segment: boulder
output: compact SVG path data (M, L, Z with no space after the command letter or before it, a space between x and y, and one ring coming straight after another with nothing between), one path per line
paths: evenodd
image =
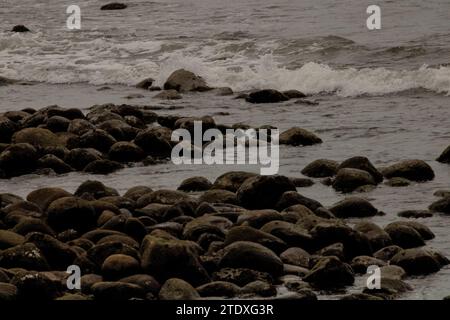
M58 136L49 130L41 128L25 128L15 133L12 138L12 142L17 144L20 143L27 143L37 148L57 146L63 146L58 137Z
M440 155L436 160L437 161L443 163L450 163L450 146L448 146Z
M367 172L362 170L350 168L343 168L338 171L332 185L335 190L340 191L345 193L353 191L359 187L367 185L376 185L376 183L372 176Z
M215 189L211 189L213 190L208 190L202 194L199 198L199 202L214 203L237 204L238 204L237 195L233 192L225 190Z
M257 176L247 179L240 187L237 192L237 199L242 206L249 209L270 209L274 208L283 193L287 191L295 191L296 189L294 184L285 176L276 175L274 176Z
M268 209L269 210L254 210L246 211L242 213L238 216L237 223L239 225L248 225L255 228L260 228L265 225L265 224L275 220L283 220L283 216L277 211Z
M27 243L19 245L3 250L0 254L0 266L7 269L14 268L22 268L27 270L44 271L50 269L49 265L45 258L41 252L34 244L30 243Z
M181 279L175 278L171 278L166 281L162 286L158 296L160 300L194 300L200 298L199 293L187 282Z
M137 162L142 160L145 158L145 154L143 150L139 147L133 143L129 142L117 142L110 148L109 153L109 158L114 161L121 162Z
M220 267L243 268L248 268L263 272L266 272L274 276L278 276L282 274L283 270L283 263L271 250L259 244L245 241L237 241L225 247L223 256L220 262Z
M397 216L405 218L416 218L414 219L423 218L428 218L433 216L433 214L431 211L425 210L405 210L398 213L397 212Z
M311 132L304 129L298 127L294 127L287 130L281 133L279 137L279 143L281 144L297 146L308 146L316 144L322 143L322 140L317 136Z
M336 175L336 174L338 170L339 163L336 161L325 159L317 159L319 160L315 160L307 165L307 166L300 172L306 176L316 178L330 177Z
M203 285L196 288L197 292L199 293L201 297L215 297L224 298L222 297L232 298L239 294L241 290L241 288L235 284L230 282L222 281L214 281Z
M362 221L354 226L354 230L358 231L364 234L368 239L370 243L373 250L376 251L388 246L392 244L391 238L387 232L373 222L366 221Z
M21 235L11 231L5 230L0 230L0 251L3 250L16 246L23 244L25 242L25 238Z
M133 142L147 153L145 154L155 157L161 157L163 158L171 156L172 148L169 142L171 140L165 137L159 132L152 129L148 129L138 133Z
M163 90L154 96L153 98L164 100L177 100L182 99L182 97L178 92L177 90L172 89L170 90Z
M101 268L104 279L111 280L115 280L138 273L140 269L140 265L138 260L133 257L127 255L121 254L113 254L105 259L103 263Z
M349 197L340 201L328 209L333 213L333 215L339 218L346 218L355 217L359 218L375 216L379 211L368 201L362 198L356 197Z
M62 231L72 229L82 232L92 230L96 224L96 214L94 209L88 201L73 197L64 197L66 198L61 198L51 203L47 211L48 217L48 223L55 231Z
M297 90L289 90L281 92L290 99L297 99L304 98L307 96L304 93Z
M88 173L106 175L122 169L125 167L121 164L117 162L108 160L96 160L86 165L86 166L83 170L83 171Z
M287 191L282 194L279 200L275 206L277 210L281 211L293 206L301 205L313 211L315 211L323 206L319 202L313 199L304 196L295 191Z
M360 156L356 156L348 159L344 161L339 165L338 170L342 169L343 168L350 168L362 170L367 172L372 176L374 181L377 183L379 183L383 181L383 176L373 165L369 160L368 158Z
M115 3L109 3L102 6L101 6L100 10L122 10L127 8L127 6L126 4L114 2Z
M119 282L128 283L134 284L140 286L146 293L157 294L162 286L151 276L146 274L136 274L120 279Z
M310 266L310 261L311 257L309 253L303 249L298 247L291 247L280 254L280 257L283 262L283 263L302 267L307 268L311 267Z
M77 189L74 194L75 196L80 197L84 194L86 193L92 196L96 199L100 199L106 197L117 196L120 194L115 189L105 186L102 182L98 181L86 180L88 181L83 182Z
M408 180L420 182L424 181L433 180L435 175L431 167L425 162L421 160L405 160L385 168L382 172L386 178L399 177L408 179Z
M350 265L355 273L364 274L366 274L369 266L377 266L379 267L386 266L386 262L382 260L373 257L367 256L358 256L353 258Z
M450 196L447 196L434 202L428 207L430 211L437 212L445 213L446 214L450 214Z
M439 262L435 259L431 253L423 249L406 249L398 253L391 259L390 263L393 265L397 265L401 267L410 275L424 275L436 272L440 270L441 266Z
M18 300L25 301L48 301L54 299L60 295L60 289L59 284L51 276L41 272L27 271L26 272L22 271L17 273L13 278L11 282L17 289Z
M279 238L271 234L251 227L245 226L238 226L230 229L227 234L224 241L224 245L227 246L233 243L240 241L244 241L256 243L260 244L276 253L280 253L286 249L286 243Z
M386 185L393 187L400 187L409 186L411 183L411 181L407 179L399 177L394 177L385 182Z
M419 247L425 245L424 240L418 231L417 231L412 227L402 224L391 223L385 227L385 231L388 233L392 240L392 243L401 247L405 249Z
M402 248L396 245L390 245L376 251L373 255L373 257L374 257L381 260L386 261L386 262L391 260L393 256L394 256L398 253L403 250Z
M98 282L93 285L91 290L96 300L109 302L114 301L122 301L139 298L144 298L145 292L141 287L135 284L119 282Z
M60 132L66 132L70 124L70 120L64 117L60 116L52 116L54 117L50 117L47 121L46 128L55 133Z
M179 92L200 91L205 91L210 90L205 81L200 77L191 72L184 69L180 69L173 72L169 77L164 84L164 90L169 90L173 89Z
M147 78L140 81L140 82L136 84L136 88L138 88L148 90L153 84L155 80L152 78Z
M60 174L68 173L69 172L73 171L73 168L71 167L62 160L56 156L49 154L47 154L39 159L37 162L37 167L41 169L47 168L52 169L55 173Z
M31 145L27 143L20 143L8 146L4 151L0 153L0 170L4 171L5 177L12 177L30 173L33 172L36 167L36 162L38 157L36 149Z
M103 156L100 152L94 149L90 148L78 148L70 150L70 151L65 160L67 164L68 164L75 169L80 171L84 169L88 165L97 160L102 160Z
M304 281L312 284L320 288L338 288L348 286L354 284L354 274L350 266L342 262L336 257L330 256L319 260L309 273L305 276Z
M222 189L227 190L232 192L236 192L244 182L246 179L257 176L257 174L249 172L239 171L232 171L221 175L215 181L212 188L215 189Z
M10 143L11 139L17 128L17 125L12 121L8 118L3 116L0 116L0 143Z
M178 189L179 190L186 192L190 192L201 191L209 190L212 186L212 184L209 180L204 177L198 176L199 177L194 177L188 178L182 181Z
M91 148L97 150L101 152L107 153L113 145L117 142L115 138L107 132L103 130L99 129L95 129L87 132L80 136L75 138L74 142L68 141L68 149L83 148Z
M95 125L88 121L84 119L75 119L70 122L66 132L74 134L78 136L81 136L86 133L90 131L95 129Z
M11 32L20 33L30 32L30 31L26 26L22 25L17 25L12 28Z
M51 203L61 198L73 196L70 193L63 189L59 188L40 188L33 191L27 196L27 200L32 203L36 204L42 211L47 211L47 210Z
M246 101L252 103L256 104L269 103L277 103L289 100L287 96L280 92L276 90L270 89L263 89L265 90L254 91L249 94L246 98Z
M280 239L288 245L288 247L293 247L297 246L309 250L312 248L312 238L310 234L303 228L299 225L291 223L284 221L271 221L262 226L260 230L267 233L272 235Z

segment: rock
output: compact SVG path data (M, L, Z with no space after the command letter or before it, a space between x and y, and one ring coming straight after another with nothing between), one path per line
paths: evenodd
M92 162L87 165L86 166L83 171L88 173L106 175L122 169L125 167L121 164L117 162L108 160L97 160Z
M358 256L354 258L353 258L350 265L355 273L363 274L367 273L367 271L368 267L374 265L380 267L386 266L386 262L373 257L367 256Z
M138 88L147 90L151 87L155 80L152 78L147 78L140 81L140 82L136 84L136 88Z
M119 282L128 283L134 284L139 286L147 293L151 293L156 295L159 291L161 287L161 286L152 276L145 274L136 274L120 279Z
M161 288L158 296L160 300L194 300L200 298L199 293L187 282L181 279L175 278L171 278L166 281Z
M284 263L302 267L307 268L309 268L310 264L310 258L311 258L310 254L301 248L297 247L291 247L280 254L280 257L283 262Z
M200 262L198 249L195 244L189 241L159 238L154 236L149 235L144 238L141 246L142 258L141 266L144 271L155 276L159 280L166 280L170 278L176 277L184 279L190 283L197 285L201 285L209 280L206 272ZM182 265L179 261L183 261Z
M241 288L235 284L230 282L220 281L214 281L196 288L197 292L203 297L218 297L220 298L225 297L230 298L234 297L240 293Z
M46 125L49 130L55 133L60 132L66 132L70 124L70 120L66 118L59 116L53 116L48 119Z
M117 119L115 120L110 120L102 122L97 125L98 128L105 131L118 141L130 141L134 139L140 130L131 126L126 123L124 119L122 120Z
M137 186L129 189L124 195L124 197L129 198L135 201L136 201L141 197L146 194L153 192L152 188L151 188L147 186Z
M57 301L85 301L92 300L89 296L81 295L83 294L71 293L65 293L64 295L60 297L55 299Z
M73 169L62 160L59 158L53 155L47 154L39 159L37 162L37 167L42 169L44 168L48 168L52 169L55 173L60 174L68 173L69 172L73 171Z
M450 213L450 196L446 197L445 197L434 202L428 207L430 211L443 213L448 214Z
M217 216L211 215L204 215L187 223L184 227L183 238L194 241L197 241L203 233L207 233L214 234L223 238L224 238L226 233L233 225L231 221L224 217Z
M259 244L245 241L239 241L231 244L224 249L224 254L220 262L220 267L243 268L248 268L263 272L266 272L272 275L277 276L281 275L283 271L283 263L271 250Z
M289 178L293 184L294 184L296 188L306 187L310 187L310 186L314 185L314 181L310 179L306 178L291 178L293 177Z
M62 144L54 133L46 129L40 128L27 128L19 131L14 134L12 138L13 143L28 143L36 148L47 147L62 146Z
M374 253L373 256L374 257L381 260L386 261L386 262L391 260L393 256L394 256L398 253L403 250L402 248L396 245L390 245L379 250Z
M154 96L153 98L164 100L177 100L182 99L182 96L177 92L179 91L175 90L171 89L172 90L163 90Z
M178 189L185 192L189 192L202 191L208 190L212 187L212 183L207 179L203 177L199 176L200 177L193 177L183 180Z
M340 191L345 193L353 191L359 187L367 185L376 185L376 183L372 176L367 172L362 170L349 168L343 168L338 171L335 179L334 180L332 185L335 190Z
M272 297L277 295L277 291L275 286L267 282L259 280L255 281L254 281L247 284L241 289L241 293L245 296L249 296L250 297L254 296L263 297Z
M354 284L354 275L352 270L350 266L340 261L338 258L331 256L319 260L317 263L306 276L304 279L304 281L308 282L320 288L338 288L343 287Z
M13 232L6 230L0 230L0 251L3 250L16 246L20 245L24 243L25 239L23 236Z
M258 104L265 103L276 103L286 101L290 99L287 96L280 92L276 90L270 89L265 89L263 90L255 91L250 93L246 98L246 101L252 103Z
M306 96L305 94L297 90L286 90L288 91L283 91L282 94L283 94L290 99L294 99L305 98Z
M406 273L404 269L396 265L385 265L380 268L381 277L384 278L388 278L400 280L406 277Z
M239 215L237 221L237 225L248 225L255 228L260 228L267 223L274 220L283 220L283 216L278 212L274 210L254 210L250 211L246 211Z
M106 197L117 196L120 194L115 189L105 186L102 182L98 181L86 180L88 181L83 182L77 189L74 194L75 196L80 197L84 194L86 193L93 196L96 199L100 199Z
M144 151L133 143L129 142L116 142L111 148L109 152L109 156L111 160L119 162L137 162L142 160L146 157Z
M37 152L35 148L31 145L27 143L22 143L18 144L14 144L7 147L4 151L0 153L0 169L5 172L6 177L12 177L30 173L33 172L36 166Z
M280 239L286 243L289 247L298 246L307 250L310 250L312 246L312 238L310 234L304 229L299 225L294 224L284 221L271 221L264 225L260 230L267 233L272 235ZM273 250L277 253L278 251Z
M228 87L219 87L221 88L216 88L210 91L217 96L226 96L233 95L233 93L234 93L232 89Z
M238 204L237 195L233 192L225 190L213 189L212 190L208 190L202 194L199 198L199 202L214 203L237 204Z
M114 2L115 3L111 3L101 6L100 10L120 10L128 8L126 4Z
M95 130L95 125L94 125L90 122L84 119L75 119L70 122L70 123L67 129L67 132L70 133L80 136L92 130Z
M138 273L140 269L139 261L138 261L133 257L127 255L121 254L113 254L107 258L103 263L102 268L102 274L104 277L104 279L111 280L115 280Z
M390 262L393 265L397 265L401 267L410 275L424 275L436 272L440 270L441 266L437 260L430 253L425 250L421 249L408 249L401 251L394 256Z
M101 282L95 283L92 287L92 291L96 300L103 301L120 301L133 299L138 298L144 298L145 294L144 290L140 286L133 284L129 283L115 282Z
M340 201L328 209L333 213L333 215L339 218L346 218L355 217L359 218L375 216L379 211L368 201L362 198L356 197L349 197Z
M55 231L62 231L70 229L74 229L81 232L92 230L95 226L96 222L96 217L95 210L88 201L73 197L64 197L52 202L48 209L48 223Z
M416 221L397 221L389 224L386 228L389 227L400 226L404 225L412 228L416 230L421 236L424 240L430 240L434 238L435 236L434 234L427 226L420 223Z
M281 133L279 137L279 143L282 144L296 146L308 146L322 143L322 139L317 136L311 132L304 129L298 127L294 127L287 130Z
M384 278L382 276L380 283L380 288L372 288L374 289L364 288L363 293L374 295L380 297L385 300L391 300L395 298L401 294L406 292L412 290L412 287L404 281L398 279Z
M323 206L319 202L313 199L308 198L302 195L295 191L288 191L284 192L275 206L277 210L281 211L293 206L301 205L313 211L314 211Z
M340 300L347 301L355 301L353 300L360 301L371 301L384 300L383 298L373 295L365 293L353 293L342 297Z
M144 196L137 200L137 206L139 207L144 206L148 204L155 203L169 205L174 205L182 201L188 201L191 199L190 196L185 193L180 191L169 190L161 189L163 190L158 190ZM144 198L146 199L141 199Z
M399 177L405 178L412 181L422 182L423 181L433 180L435 175L431 167L425 162L421 160L405 160L390 166L384 169L382 173L386 178Z
M346 259L344 249L344 245L341 243L337 243L330 245L323 248L316 252L316 256L321 257L325 257L334 256L341 260L345 260ZM315 260L311 259L312 263L317 262L317 260Z
M35 204L43 211L47 211L47 210L51 203L61 198L73 196L70 193L60 188L42 188L31 192L27 197L28 201Z
M75 169L80 171L84 169L88 165L97 160L102 160L102 154L98 151L94 149L90 148L78 148L70 150L70 151L65 160L69 165Z
M228 232L224 241L224 245L227 246L231 244L239 241L243 241L252 242L260 244L276 253L280 253L286 249L286 243L279 238L266 232L258 230L254 228L246 226L238 226L230 229Z
M12 121L6 117L2 116L0 116L0 143L10 143L11 139L17 128L17 125Z
M68 141L68 149L83 148L91 148L97 150L101 152L107 153L113 145L117 142L115 138L107 132L103 130L99 129L95 129L85 133L75 140L76 142ZM73 143L73 145L70 144Z
M11 32L22 33L26 32L30 32L30 31L26 26L22 25L17 25L12 28Z
M116 254L122 254L130 256L136 259L139 259L139 252L135 249L131 247L126 244L119 241L110 241L102 243L98 243L89 249L86 254L86 257L94 263L96 267L101 268L105 260L110 256ZM103 231L108 231L107 229ZM83 237L87 236L85 234Z
M20 272L15 275L11 282L17 288L18 300L27 301L46 301L54 299L60 295L60 291L56 282L44 273L32 272L28 271L26 272Z
M274 208L282 194L287 191L295 191L296 189L294 184L285 176L276 175L274 176L257 176L247 179L240 187L237 192L237 199L242 206L249 209L270 209Z
M416 218L414 219L423 218L428 218L433 216L433 214L431 211L425 210L405 210L403 211L402 211L397 214L399 217L410 218Z
M200 91L206 91L210 89L207 85L205 81L200 77L191 72L184 69L180 69L175 71L171 74L167 80L164 85L164 90L169 90L173 89L179 92Z
M168 140L158 132L152 129L141 131L141 132L137 134L136 138L134 139L134 143L145 151L149 155L155 157L161 157L163 158L171 156L172 148Z
M246 179L257 176L257 174L248 172L240 171L232 171L221 175L215 181L212 188L215 189L222 189L227 190L232 192L236 192L244 182Z
M249 283L259 280L271 283L273 282L273 278L267 273L244 268L223 268L218 271L213 273L212 277L216 281L224 281L233 283L239 286L244 286Z
M356 156L348 159L344 161L339 165L338 170L338 171L343 168L350 168L362 170L367 172L372 176L374 181L377 183L379 183L383 181L383 176L373 165L369 160L368 158L360 156Z
M315 178L330 177L336 175L339 166L338 162L331 160L323 159L319 159L312 162L305 167L305 168L300 172L306 176Z
M33 270L40 271L49 270L49 266L47 261L40 251L34 244L30 243L24 243L26 244L19 245L3 250L0 254L0 266L7 269L14 268L22 268L28 270Z
M448 146L441 154L436 160L437 161L443 163L450 163L450 146Z
M422 237L419 232L418 232L413 228L409 226L400 224L395 224L391 223L385 227L385 231L388 233L392 240L392 243L401 247L405 249L419 247L425 245L424 239Z
M407 179L399 177L394 177L390 179L385 183L385 184L392 187L400 187L409 186L411 183L411 181Z
M1 283L0 281L0 302L9 302L16 301L17 299L18 291L17 293L17 288L15 285L7 283Z
M380 227L374 223L367 221L362 221L354 226L354 230L358 231L364 234L368 239L370 243L372 248L374 251L379 250L392 244L392 241L388 233Z

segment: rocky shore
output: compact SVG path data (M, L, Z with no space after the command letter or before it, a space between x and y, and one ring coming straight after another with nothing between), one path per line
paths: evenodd
M198 175L182 181L177 190L155 190L151 185L135 186L122 195L111 186L92 180L85 181L73 193L51 186L34 190L24 198L11 194L0 194L0 301L32 299L94 300L153 300L231 298L286 299L315 300L318 295L344 291L366 275L368 266L379 266L381 273L381 287L343 295L343 299L394 299L415 288L408 281L413 277L431 275L450 263L443 253L427 247L427 241L436 237L431 229L415 219L450 213L450 192L443 190L435 194L440 198L425 210L405 210L398 213L402 219L380 227L369 219L384 213L358 194L374 189L383 183L392 188L434 180L435 174L427 162L417 159L404 160L378 169L365 156L356 156L340 162L329 159L316 159L300 171L306 177L264 176L249 172L231 171L212 181ZM173 130L180 128L191 130L195 120L201 120L206 128L217 128L223 132L229 128L246 128L239 124L232 126L217 124L211 116L200 117L159 115L149 107L107 104L93 106L88 111L50 106L39 110L27 109L0 114L0 178L7 179L28 174L62 175L74 171L105 175L128 166L149 165L168 160L174 143L170 138ZM234 94L224 88L211 88L199 77L185 70L178 70L169 77L160 93L170 97L194 91ZM236 95L250 103L276 103L305 97L299 91L284 92L265 89ZM319 182L349 196L328 207L298 191ZM280 143L292 148L322 143L322 138L302 128L295 127L280 133ZM74 265L81 269L81 288L73 290L67 287L68 267ZM156 92L152 79L144 79L137 87ZM436 160L449 164L450 152L447 148Z

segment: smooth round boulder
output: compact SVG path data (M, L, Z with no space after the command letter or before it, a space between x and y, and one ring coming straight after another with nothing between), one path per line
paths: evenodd
M200 298L199 294L192 285L185 281L181 279L175 278L171 278L166 281L162 286L158 296L160 300L194 300Z
M135 284L119 282L100 282L93 284L91 289L94 296L96 300L109 302L114 301L124 301L132 299L140 298L144 298L145 292L141 287Z
M420 182L432 180L434 179L435 175L431 167L425 162L421 160L405 160L385 168L382 171L383 175L387 178L399 177L408 179L408 180Z
M313 133L305 129L297 127L293 127L281 133L279 137L279 142L280 144L296 146L309 146L322 143L322 139L321 139Z
M4 173L6 177L11 177L18 176L26 174L33 172L36 167L36 163L38 156L36 149L31 145L27 143L21 143L17 144L13 144L7 147L4 151L0 153L0 168Z
M107 175L122 169L125 167L120 163L115 161L105 160L96 160L92 162L91 162L84 167L83 171L87 173L89 173L101 175Z
M67 164L68 164L75 169L79 171L83 170L86 166L93 162L98 160L102 160L103 156L100 152L94 149L90 148L75 148L70 151L65 160Z
M186 192L204 191L208 190L212 187L212 183L209 180L204 177L199 176L197 177L193 177L183 180L178 189L179 190Z
M383 176L373 165L367 157L357 156L348 159L344 161L339 165L338 170L338 171L343 168L350 168L362 170L368 172L373 178L376 183L379 183L383 181Z
M180 69L173 72L168 78L164 84L164 90L169 90L173 89L179 92L200 91L206 91L210 89L207 85L204 79L198 76L191 72L184 69Z
M37 167L42 169L44 168L48 168L52 169L55 173L60 174L68 173L69 172L73 171L73 168L71 167L62 160L56 156L49 154L47 154L39 159L37 162Z
M43 211L47 211L47 210L51 203L58 199L72 196L72 194L63 189L59 188L41 188L33 191L27 196L27 201L35 204Z
M101 268L104 279L109 280L115 280L138 273L140 269L140 265L138 260L133 257L127 255L121 254L114 254L106 258L106 259L103 263Z
M309 283L320 288L339 288L351 285L354 283L354 274L350 266L342 262L336 257L331 256L320 259L307 275L305 276L303 280Z
M337 174L339 163L336 161L325 159L317 159L319 160L315 160L307 165L301 172L303 175L314 178L320 178L331 177Z
M64 145L60 141L57 135L49 130L41 128L25 128L15 133L12 138L13 143L28 143L36 148L60 146Z
M48 129L54 133L61 132L66 132L70 124L70 120L61 116L52 116L47 120L47 124L46 125Z
M227 190L232 192L236 192L240 187L243 183L243 182L249 178L257 176L257 174L255 173L240 171L232 171L221 175L216 179L213 185L212 189L220 189Z
M51 203L47 211L48 219L48 224L55 230L60 232L65 230L72 229L82 232L92 230L96 224L96 214L94 209L88 201L74 197L64 197L66 198L61 198Z
M354 191L359 187L367 185L377 185L372 175L365 171L359 169L347 168L343 168L338 171L336 176L332 184L333 188L338 191L346 193Z
M4 250L24 243L25 242L25 238L21 235L11 231L5 230L0 230L0 250Z
M329 210L338 218L346 218L355 217L359 218L375 216L379 211L368 201L362 198L356 197L349 197L342 200L330 207Z
M419 247L425 245L424 240L418 231L411 227L406 225L398 224L393 224L391 223L385 227L385 231L388 233L392 240L392 243L399 246L404 249L413 248Z
M258 104L267 103L277 103L289 100L287 96L280 92L276 90L270 89L264 89L262 90L254 91L249 94L248 95L245 100L250 103Z
M8 118L3 116L0 116L0 143L10 143L11 139L17 128L17 125L12 121Z
M393 265L397 265L401 267L410 275L424 275L436 272L440 270L441 266L439 262L434 258L432 254L427 251L423 249L406 249L398 253L391 259L390 263Z
M121 162L137 162L143 160L146 156L143 150L135 144L130 142L126 142L122 141L123 142L118 142L111 146L109 153L109 158L114 161Z
M3 250L0 254L0 266L7 269L14 268L22 268L27 270L44 271L49 270L50 267L47 261L39 249L32 243L27 243L19 245Z

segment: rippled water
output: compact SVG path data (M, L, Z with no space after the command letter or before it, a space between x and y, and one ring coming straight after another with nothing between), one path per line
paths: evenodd
M66 107L87 108L93 104L111 102L161 106L160 114L212 115L218 123L230 124L244 122L253 125L272 124L284 129L297 126L312 130L323 139L324 144L308 147L281 147L281 174L301 176L300 170L310 161L320 158L342 160L355 155L365 155L379 168L403 159L418 158L426 161L435 169L436 177L433 181L401 188L394 188L381 185L371 192L361 194L387 215L373 219L382 226L397 219L396 212L408 209L425 209L435 198L432 193L439 189L450 189L450 167L436 162L435 158L450 144L450 30L449 25L450 1L376 1L382 8L382 30L370 32L365 28L366 8L371 1L346 1L341 4L334 1L202 1L131 1L128 10L116 12L101 12L97 10L104 1L84 1L80 4L83 16L81 31L69 32L64 27L66 1L18 1L2 0L0 30L9 30L12 25L23 23L34 31L30 34L14 34L0 31L0 75L25 80L43 82L33 86L16 86L0 87L0 112L56 104ZM0 182L0 192L11 192L25 196L32 190L44 186L59 186L73 192L81 182L89 178L100 180L122 192L135 185L148 185L155 188L175 188L185 178L195 175L204 175L212 180L222 173L234 169L256 171L257 168L240 167L176 166L169 163L155 166L130 168L108 176L91 176L77 173L56 177L27 176ZM267 87L279 89L298 89L314 95L310 98L320 103L316 106L298 105L291 102L278 105L253 105L227 97L215 97L208 93L185 95L183 100L175 102L162 102L151 99L154 94L129 87L143 78L151 76L160 84L168 74L179 67L185 67L203 76L212 85L229 86L236 90ZM430 276L408 280L415 290L401 298L439 299L450 294L450 267ZM437 214L431 218L418 220L429 226L437 236L427 244L450 256L450 217ZM302 193L329 206L344 196L317 182L313 187L298 189ZM143 94L144 98L129 101L123 97L133 93ZM112 90L98 92L96 85L110 84ZM169 111L173 105L183 108Z

